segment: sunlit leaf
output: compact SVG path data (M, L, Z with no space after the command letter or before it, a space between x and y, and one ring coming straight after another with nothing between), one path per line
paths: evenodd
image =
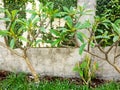
M66 16L65 19L67 24L69 28L72 28L73 25L73 21L71 17L70 16Z
M83 43L84 43L83 34L84 33L78 32L77 34L77 38Z
M80 77L83 77L83 71L81 69L79 72Z
M0 18L0 20L9 21L11 21L10 18Z
M80 46L79 51L80 56L83 52L86 45L86 43L84 43Z
M15 40L13 38L10 42L10 47L13 48L14 48L15 44Z
M22 41L28 42L28 41L25 37L21 36L19 36L19 39Z
M119 36L115 36L114 35L113 42L117 42L115 41L119 40Z
M56 46L60 43L61 39L56 39L58 40L52 41L54 42L50 45L55 46Z
M0 35L3 36L7 36L9 33L9 31L7 30L0 30Z
M50 32L55 35L58 36L60 36L60 32L56 30L52 29L51 28Z
M63 10L67 12L69 12L69 9L68 8L63 6Z

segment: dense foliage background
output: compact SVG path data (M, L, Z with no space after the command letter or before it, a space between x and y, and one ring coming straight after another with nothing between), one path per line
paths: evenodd
M104 16L114 22L116 19L120 18L120 0L97 0L97 8L96 6L97 9L96 14L99 16Z
M104 19L108 19L113 22L117 20L118 19L120 19L120 0L97 0L96 3L97 3L96 10L96 15L103 18L104 16ZM5 5L5 9L6 8L11 11L12 10L16 9L21 11L19 12L18 17L21 18L19 17L23 18L24 16L24 19L26 15L25 14L25 3L29 1L32 2L35 0L4 0ZM60 9L58 10L63 11L63 8L61 7L66 6L68 8L72 7L70 6L76 7L77 5L77 0L38 0L41 2L45 5L48 2L53 2L54 4L54 9ZM98 29L102 31L102 32L106 32L106 30L108 34L111 34L112 33L110 29L112 28L110 27L108 28L103 25L100 24L98 27ZM108 39L108 42L104 43L103 42L103 46L110 45L113 43L111 39L112 37ZM102 33L98 31L97 33L96 31L96 35L100 35ZM18 25L17 25L16 28L20 26Z
M97 0L97 4L96 11L97 9L96 14L97 15L102 19L107 19L114 23L117 19L120 19L120 0ZM101 23L98 27L98 29L102 31L103 32L107 32L109 35L113 33L110 31L112 31L111 28L112 30L111 26L107 27L105 25L101 25ZM114 37L110 36L112 37L108 39L106 43L105 41L102 45L103 46L108 46L112 44L113 43L112 38ZM98 31L97 30L96 35L102 34Z
M44 4L46 4L48 2L54 2L54 8L56 8L60 10L63 10L63 8L61 7L65 6L69 8L72 6L75 7L77 6L77 0L38 0Z

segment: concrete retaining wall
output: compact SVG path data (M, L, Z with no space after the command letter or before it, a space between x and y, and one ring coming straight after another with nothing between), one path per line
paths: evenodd
M84 57L85 53L81 56L79 54L79 49L77 48L32 48L27 51L27 52L33 66L37 72L41 75L61 76L64 77L78 77L78 74L73 71L73 68L75 64L79 61L82 61ZM0 69L3 70L7 70L17 72L29 72L29 71L23 59L15 55L10 53L7 49L1 48L0 49ZM92 61L97 61L99 64L99 69L96 74L99 78L108 79L118 79L120 78L120 74L112 67L106 62L95 57L92 57ZM96 49L93 49L93 53L94 52L98 55L100 55L104 57L101 52ZM113 55L113 53L111 53L115 50L112 50L109 55L112 61ZM22 52L18 49L17 50L18 52Z

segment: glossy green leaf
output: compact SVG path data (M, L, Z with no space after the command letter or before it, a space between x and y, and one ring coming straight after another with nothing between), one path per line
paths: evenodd
M45 34L46 32L46 31L45 27L40 27L40 31L44 32Z
M28 42L28 41L25 37L21 36L19 36L19 39L22 41Z
M51 28L50 32L55 35L58 36L60 36L60 32L56 30L52 29Z
M58 40L53 41L53 43L51 44L53 47L58 45L60 43L61 39L56 39Z
M80 46L79 51L80 56L83 52L86 45L86 43L84 43Z
M114 23L116 26L120 28L120 19L117 19Z
M113 30L118 34L116 35L120 35L120 28L116 25L113 23L112 24Z
M107 36L104 36L100 35L95 37L97 39L109 39L111 37Z
M80 65L81 68L84 69L87 67L87 62L83 61Z
M92 48L95 47L95 43L91 42L90 43L90 44Z
M38 40L34 43L38 44L43 41L39 39L40 40Z
M86 29L91 27L91 25L89 21L86 21L80 25L79 28L80 29Z
M13 38L10 42L10 47L13 48L14 48L15 44L15 40Z
M79 72L80 77L83 77L83 71L81 69Z
M0 30L0 35L3 36L7 36L9 34L8 30Z
M11 17L12 17L10 13L6 8L5 12L7 16L7 17L11 19Z
M77 33L77 37L83 44L84 42L83 33L79 32Z
M113 42L117 42L115 41L119 40L119 36L115 36L114 35Z
M71 17L69 16L67 16L65 17L66 23L70 29L71 27L72 29L73 23L73 21Z
M0 20L9 21L11 21L10 18L0 18Z
M75 27L77 30L80 29L81 23L79 22L77 23L76 23Z
M16 16L18 12L18 10L13 10L11 11L12 17L13 20Z
M69 9L68 8L63 6L63 10L67 12L69 12Z
M36 24L40 21L40 17L38 17L36 16L32 21L33 26L35 24Z

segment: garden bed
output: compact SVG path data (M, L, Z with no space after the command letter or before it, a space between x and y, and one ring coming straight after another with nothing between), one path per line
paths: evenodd
M81 82L80 78L70 78L56 77L46 76L42 76L38 79L40 79L40 83L39 84L35 84L33 81L32 76L30 74L18 73L16 74L11 72L5 71L0 71L0 89L2 90L6 89L9 90L13 89L12 90L18 89L17 90L21 89L28 90L42 90L40 89L45 90L79 90L77 89L82 90L116 90L120 89L120 87L119 82L113 82L97 79L97 78L92 80L91 86L89 87L85 85L83 85L82 80Z

